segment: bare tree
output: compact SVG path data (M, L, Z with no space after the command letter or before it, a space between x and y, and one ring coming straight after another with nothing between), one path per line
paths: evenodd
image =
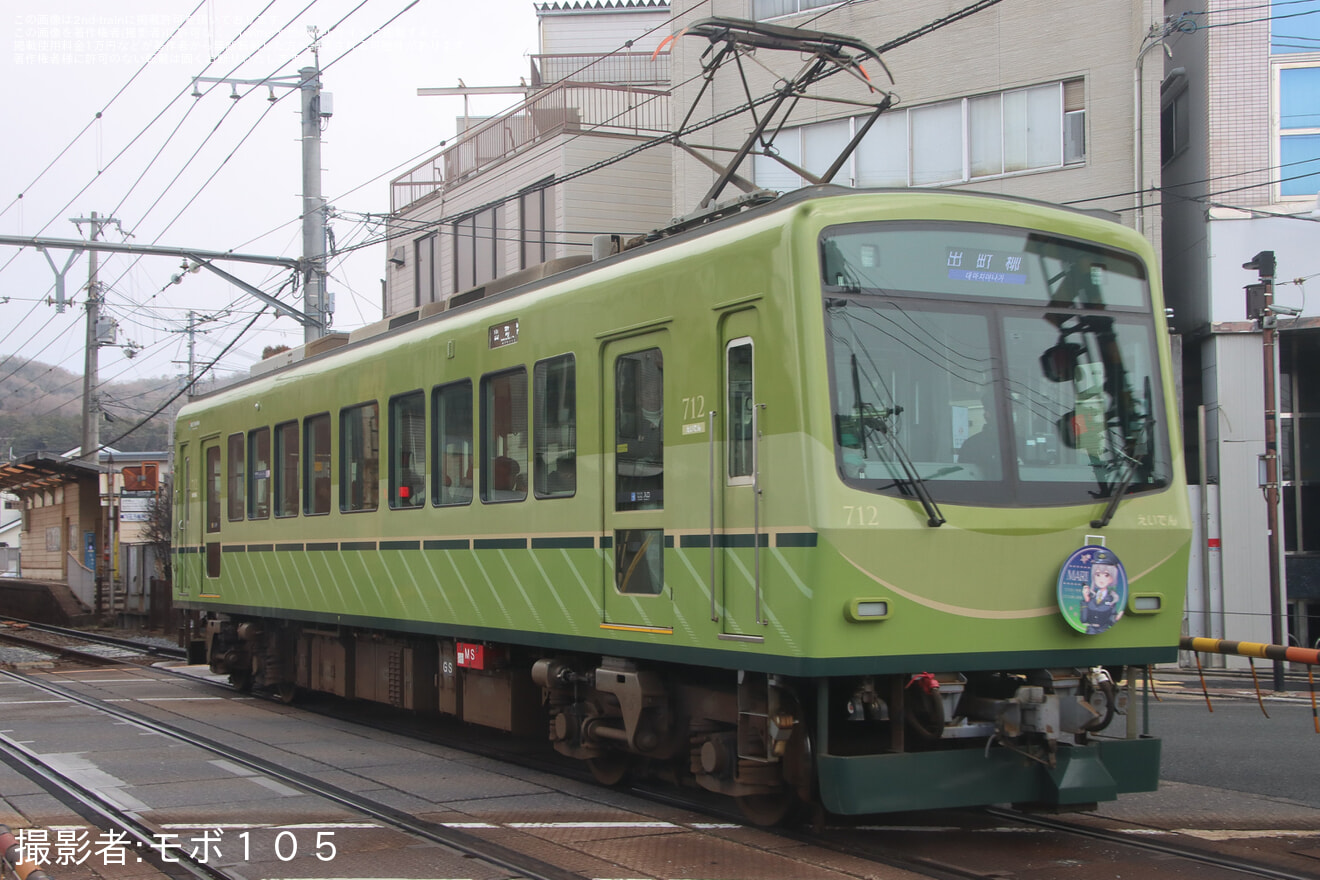
M146 532L147 543L152 547L163 577L167 580L171 580L172 541L173 529L172 506L172 479L167 476L160 484L149 508Z

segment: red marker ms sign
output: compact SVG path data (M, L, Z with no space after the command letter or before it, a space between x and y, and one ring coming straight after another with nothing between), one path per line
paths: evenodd
M463 643L459 642L457 646L457 665L461 667L484 670L485 658L484 646L479 644Z

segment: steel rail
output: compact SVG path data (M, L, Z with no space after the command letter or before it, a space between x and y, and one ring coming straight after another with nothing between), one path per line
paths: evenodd
M181 648L147 644L130 638L112 636L48 624L6 617L5 620L23 625L30 630L49 633L84 640L92 643L129 649L170 659L187 659L187 651Z
M1314 874L1300 874L1217 855L1193 848L1158 842L1144 838L1137 838L1114 831L1075 824L1051 817L1026 813L998 807L984 808L986 814L1003 819L1094 839L1113 844L1132 847L1272 880L1314 880Z
M62 801L85 819L105 831L113 829L123 831L135 841L134 852L167 875L174 877L188 876L200 880L235 880L234 876L188 855L185 848L177 848L178 858L173 860L165 858L160 831L70 777L60 773L41 760L41 756L22 745L0 734L0 759L33 782Z
M448 847L529 880L582 880L580 875L456 829L416 818L402 811L299 772L288 770L264 759L239 750L220 742L132 711L98 701L61 686L9 671L0 670L0 676L19 680L28 685L220 756L235 763L381 822L384 825L436 844Z

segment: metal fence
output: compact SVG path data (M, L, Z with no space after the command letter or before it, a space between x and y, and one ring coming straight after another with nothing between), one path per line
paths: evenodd
M670 54L666 52L655 55L649 52L619 52L608 55L537 54L531 56L533 83L538 85L568 80L579 83L604 83L646 85L667 85L670 80Z
M670 131L669 90L616 84L563 82L537 92L509 112L484 121L464 134L458 141L391 182L391 210L396 212L442 189L468 179L532 145L561 133L657 135Z

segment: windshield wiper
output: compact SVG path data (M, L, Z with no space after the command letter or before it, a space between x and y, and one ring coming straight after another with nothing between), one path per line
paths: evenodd
M925 481L896 436L889 430L888 421L881 415L878 419L878 428L893 451L895 458L903 470L910 488L920 502L928 518L926 523L932 527L938 527L946 522L940 509L929 492Z
M863 404L860 389L859 375L856 354L851 354L852 379L857 407L858 430L865 458L867 428L873 424L893 452L893 456L904 473L908 487L920 502L927 516L927 524L932 527L938 527L946 522L940 509L929 492L925 482L896 435L889 428L888 415L901 413L901 408L896 405L891 409L882 412L873 406Z
M1105 509L1101 517L1091 522L1091 528L1103 528L1111 522L1141 463L1139 457L1146 437L1155 420L1148 414L1143 419L1133 444L1133 450L1136 455L1129 455L1125 452L1119 451L1125 460L1116 483L1111 485L1111 493Z

